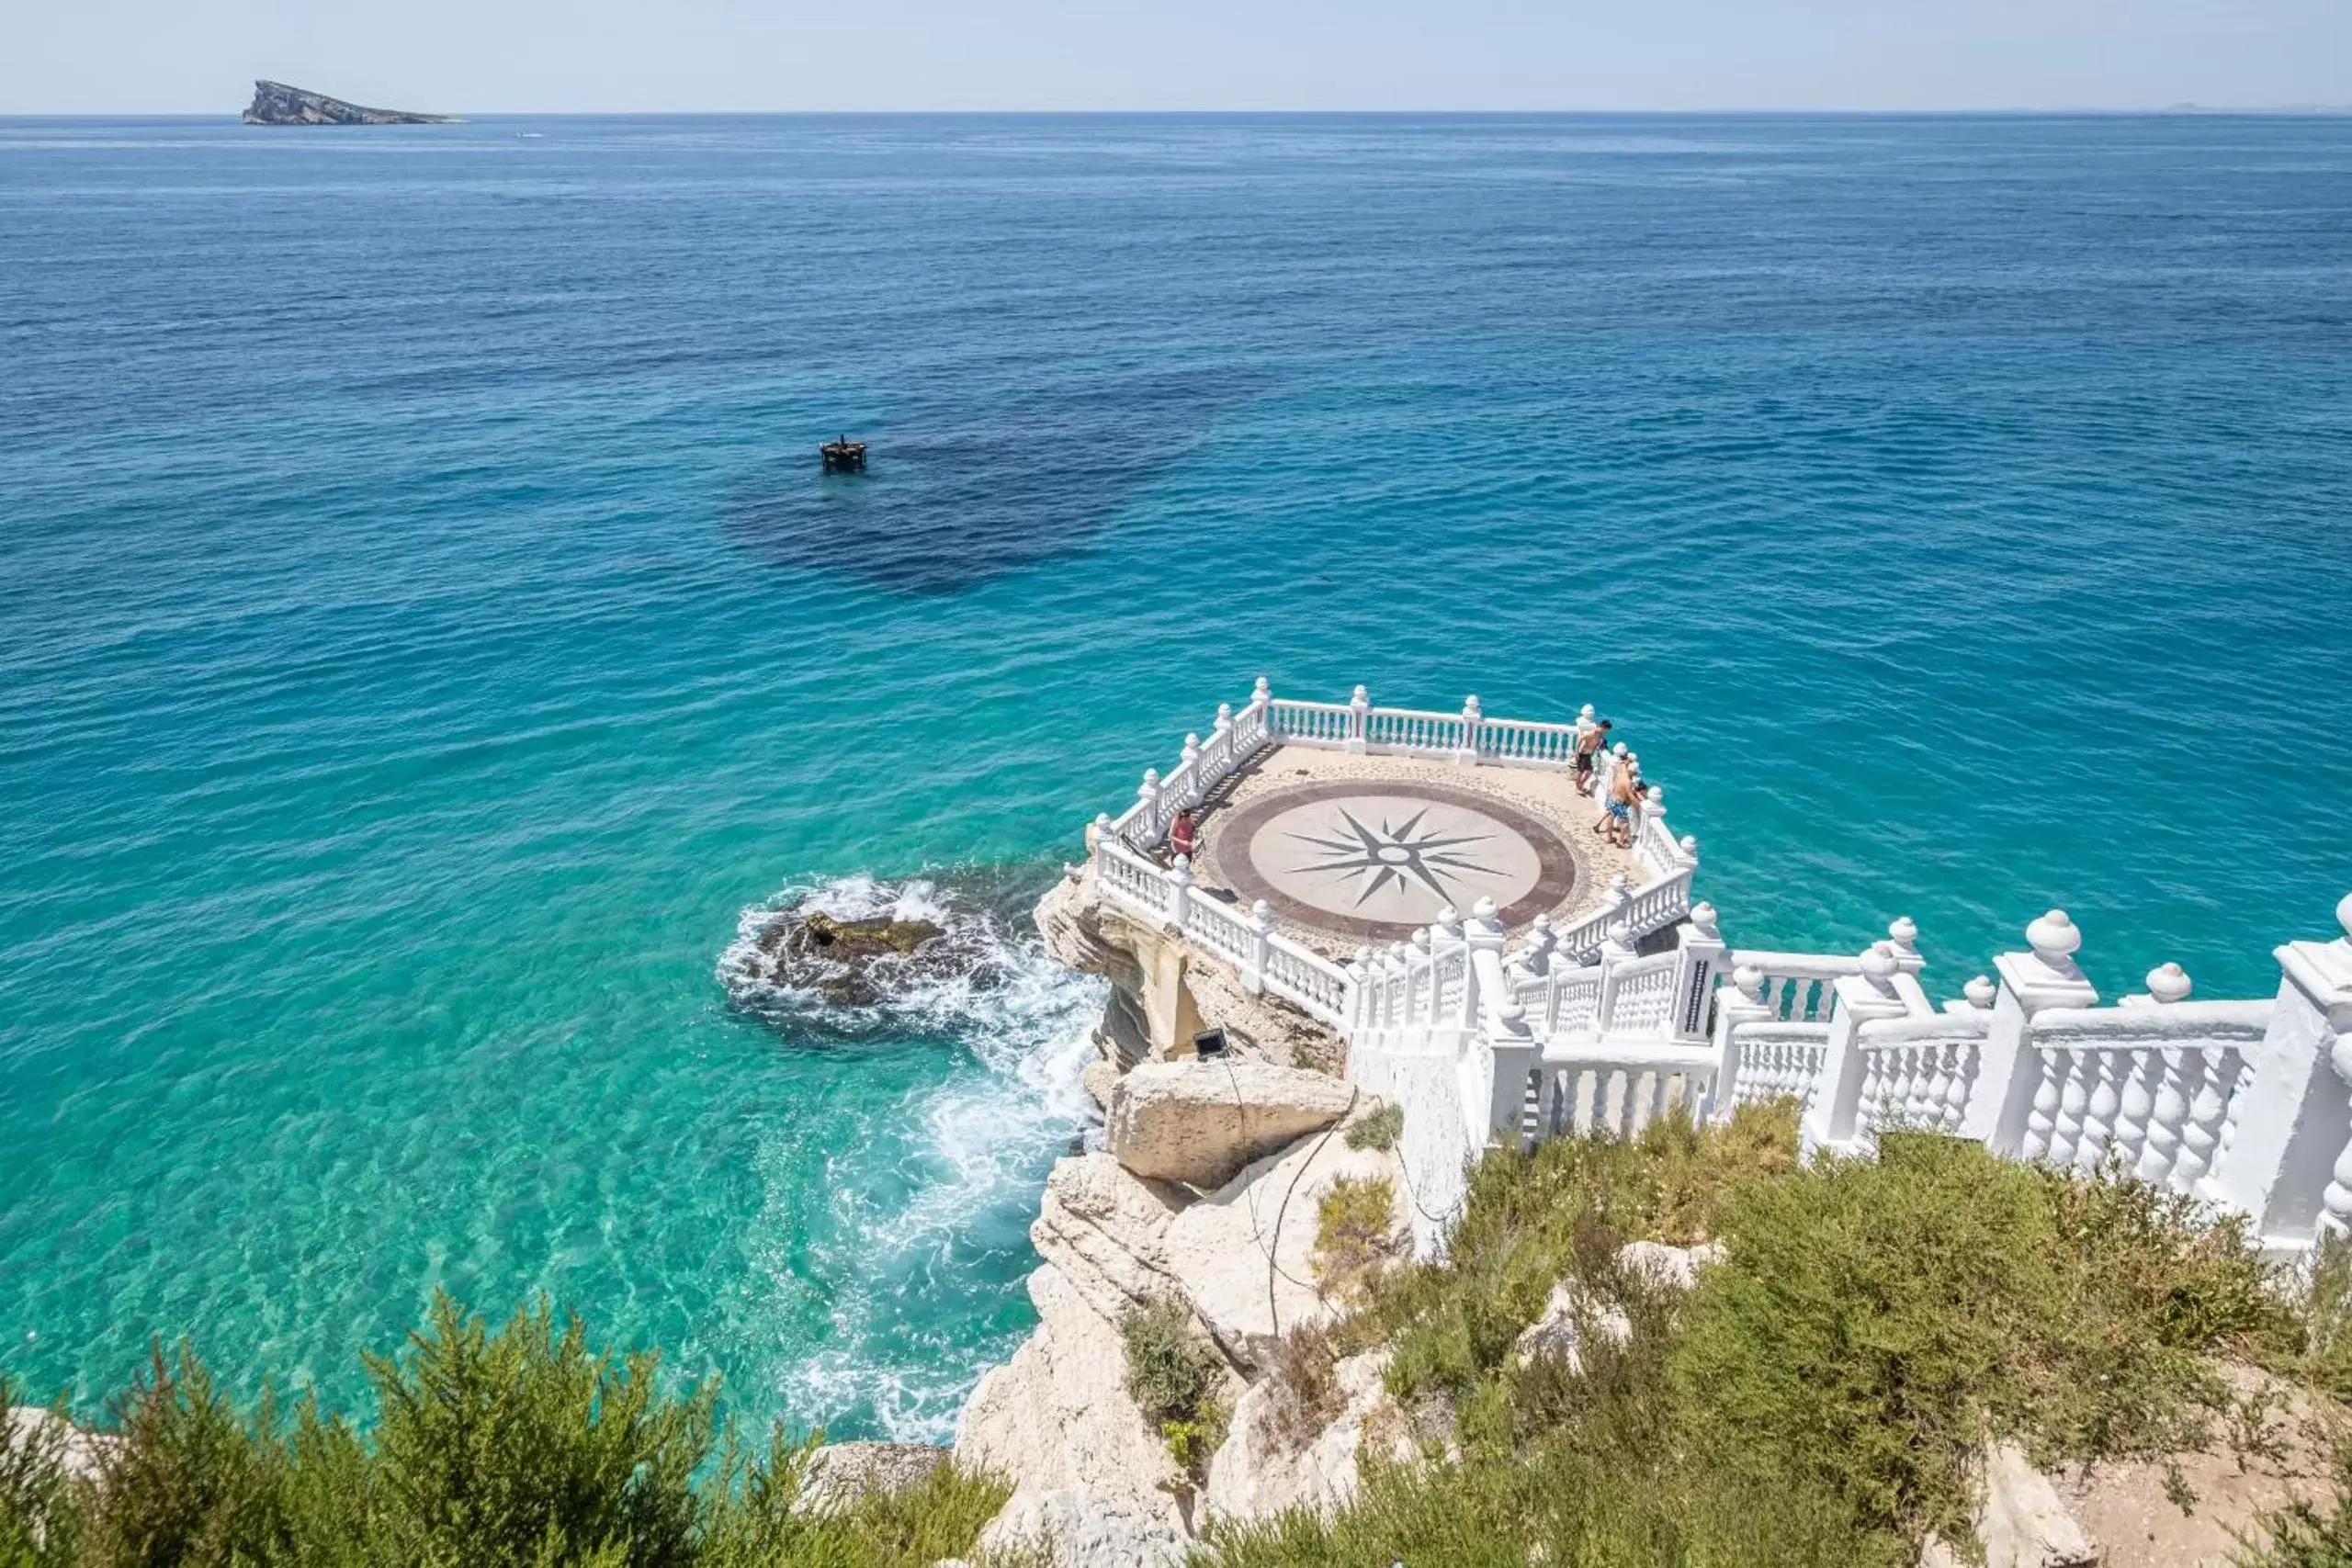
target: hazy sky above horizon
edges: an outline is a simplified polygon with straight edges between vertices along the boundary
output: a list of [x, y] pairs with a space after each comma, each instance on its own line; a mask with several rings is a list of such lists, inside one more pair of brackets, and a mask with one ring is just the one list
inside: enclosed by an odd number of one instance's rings
[[888, 0], [855, 6], [788, 0], [0, 0], [0, 113], [233, 113], [256, 76], [274, 77], [368, 104], [450, 112], [1286, 108], [1975, 108], [2352, 105], [2352, 0], [1199, 0], [1151, 6], [1106, 0]]

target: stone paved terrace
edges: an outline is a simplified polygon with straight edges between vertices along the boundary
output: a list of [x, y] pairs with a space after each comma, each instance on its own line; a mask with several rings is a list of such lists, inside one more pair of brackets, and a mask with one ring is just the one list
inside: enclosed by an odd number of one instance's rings
[[1198, 820], [1200, 847], [1193, 870], [1204, 896], [1229, 893], [1241, 908], [1264, 898], [1288, 931], [1330, 957], [1344, 959], [1364, 944], [1385, 945], [1432, 923], [1446, 905], [1464, 913], [1491, 897], [1504, 923], [1515, 931], [1546, 912], [1558, 923], [1596, 908], [1615, 876], [1637, 886], [1643, 874], [1630, 852], [1613, 847], [1593, 829], [1597, 810], [1566, 772], [1460, 766], [1423, 758], [1351, 754], [1284, 743], [1261, 753], [1209, 795]]

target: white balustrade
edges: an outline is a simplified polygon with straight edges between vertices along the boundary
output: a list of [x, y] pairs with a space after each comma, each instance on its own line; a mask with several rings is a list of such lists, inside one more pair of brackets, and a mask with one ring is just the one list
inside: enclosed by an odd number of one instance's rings
[[1719, 1069], [1714, 1113], [1726, 1116], [1734, 1106], [1792, 1099], [1802, 1112], [1811, 1107], [1819, 1081], [1828, 1038], [1827, 1023], [1739, 1021], [1724, 1027], [1725, 1050], [1719, 1054], [1725, 1066]]
[[[1491, 904], [1338, 965], [1279, 930], [1263, 904], [1246, 910], [1196, 886], [1186, 860], [1163, 868], [1142, 852], [1162, 841], [1178, 808], [1199, 806], [1269, 745], [1285, 744], [1490, 765], [1569, 769], [1592, 713], [1564, 726], [1485, 716], [1475, 696], [1457, 713], [1375, 707], [1361, 686], [1344, 705], [1274, 698], [1262, 679], [1242, 708], [1220, 707], [1210, 728], [1189, 736], [1169, 773], [1147, 772], [1126, 813], [1089, 828], [1093, 863], [1105, 896], [1172, 929], [1259, 988], [1340, 1027], [1349, 1042], [1351, 1077], [1407, 1107], [1406, 1155], [1422, 1209], [1416, 1243], [1431, 1254], [1463, 1193], [1461, 1166], [1494, 1140], [1591, 1134], [1629, 1137], [1663, 1114], [1724, 1117], [1739, 1105], [1787, 1099], [1801, 1105], [1807, 1145], [1867, 1151], [1883, 1131], [1917, 1129], [1977, 1139], [1997, 1153], [2085, 1173], [2128, 1175], [2248, 1213], [2267, 1247], [2293, 1249], [2328, 1230], [2352, 1235], [2352, 897], [2337, 908], [2345, 939], [2278, 948], [2283, 981], [2275, 998], [2192, 1002], [2188, 976], [2170, 964], [2148, 974], [2145, 991], [2106, 1007], [2074, 959], [2082, 935], [2057, 909], [2027, 926], [2028, 952], [2004, 953], [1940, 1010], [1926, 998], [1917, 927], [1905, 918], [1860, 955], [1724, 949], [1711, 908], [1691, 903], [1697, 844], [1670, 831], [1662, 791], [1654, 786], [1634, 827], [1638, 888], [1620, 877], [1577, 921], [1540, 920], [1509, 960]], [[1639, 760], [1621, 743], [1596, 759], [1599, 789]], [[1633, 944], [1679, 922], [1675, 949], [1637, 957]]]
[[1978, 1053], [1985, 1032], [1986, 1019], [1973, 1012], [1965, 1014], [1940, 1013], [1863, 1021], [1856, 1027], [1857, 1042], [1866, 1066], [1859, 1123], [1871, 1134], [1895, 1129], [1956, 1134], [1964, 1113], [1969, 1085], [1974, 1080]]

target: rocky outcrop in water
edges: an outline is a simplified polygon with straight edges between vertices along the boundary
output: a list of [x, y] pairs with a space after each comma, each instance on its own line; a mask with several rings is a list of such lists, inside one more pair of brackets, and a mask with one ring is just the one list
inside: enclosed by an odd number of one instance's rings
[[460, 123], [453, 117], [368, 107], [309, 90], [265, 79], [256, 80], [254, 97], [241, 118], [247, 125], [423, 125]]
[[1002, 953], [984, 925], [947, 925], [926, 919], [885, 914], [865, 918], [844, 917], [819, 909], [797, 908], [774, 912], [731, 956], [734, 982], [819, 998], [829, 1003], [865, 1009], [925, 982], [960, 977], [983, 987], [1002, 981]]

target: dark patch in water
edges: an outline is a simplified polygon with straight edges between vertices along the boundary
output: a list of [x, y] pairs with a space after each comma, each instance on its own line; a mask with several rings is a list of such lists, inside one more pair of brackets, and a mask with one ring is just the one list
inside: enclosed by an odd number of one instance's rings
[[741, 485], [729, 505], [729, 533], [777, 564], [842, 571], [892, 592], [927, 596], [956, 593], [1009, 573], [1085, 549], [1110, 525], [1130, 496], [1151, 484], [1205, 437], [1220, 413], [1257, 394], [1258, 387], [1243, 376], [1201, 374], [1105, 376], [978, 412], [967, 407], [918, 409], [890, 425], [848, 433], [869, 443], [870, 469], [863, 476], [823, 476], [814, 448], [837, 432], [820, 431]]

